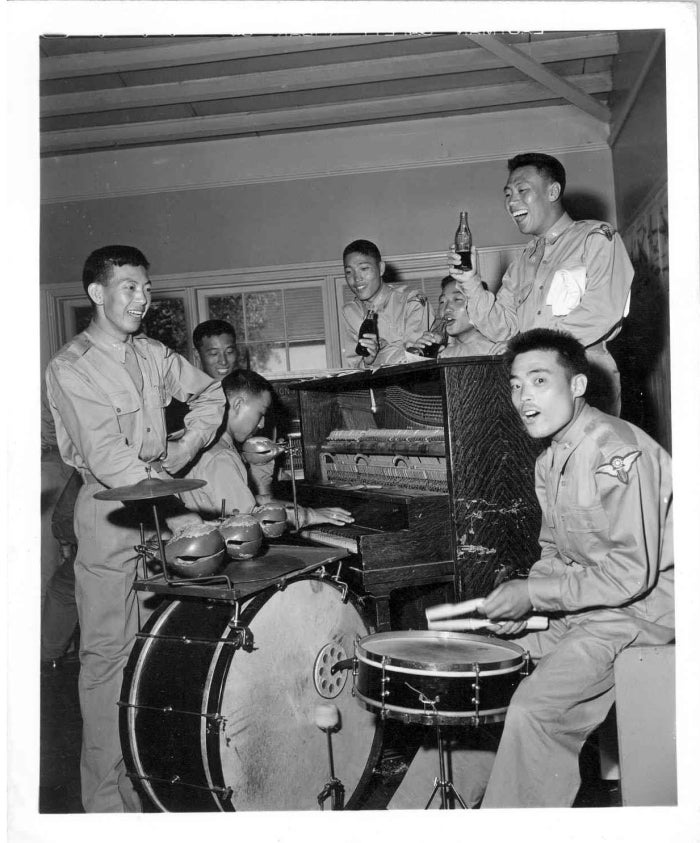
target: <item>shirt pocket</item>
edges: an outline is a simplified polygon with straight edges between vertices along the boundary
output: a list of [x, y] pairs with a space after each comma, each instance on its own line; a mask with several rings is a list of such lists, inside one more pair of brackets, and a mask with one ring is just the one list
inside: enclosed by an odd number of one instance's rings
[[131, 442], [135, 430], [140, 404], [136, 395], [128, 391], [124, 390], [122, 391], [109, 393], [109, 399], [114, 409], [118, 422], [120, 431], [126, 436], [128, 442]]
[[608, 545], [609, 529], [610, 525], [608, 517], [603, 507], [598, 504], [585, 507], [569, 506], [563, 515], [570, 553], [575, 559], [583, 564], [589, 563], [605, 553]]

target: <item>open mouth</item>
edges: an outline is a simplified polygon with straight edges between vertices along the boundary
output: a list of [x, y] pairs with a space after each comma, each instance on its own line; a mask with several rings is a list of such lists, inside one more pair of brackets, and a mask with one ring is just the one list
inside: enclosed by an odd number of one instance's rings
[[511, 215], [513, 219], [517, 222], [522, 221], [528, 214], [527, 210], [520, 210], [516, 211], [511, 211]]
[[540, 411], [532, 408], [520, 412], [525, 423], [531, 423], [540, 415]]
[[136, 319], [140, 320], [142, 319], [144, 315], [144, 311], [140, 310], [128, 310], [127, 313], [130, 317]]

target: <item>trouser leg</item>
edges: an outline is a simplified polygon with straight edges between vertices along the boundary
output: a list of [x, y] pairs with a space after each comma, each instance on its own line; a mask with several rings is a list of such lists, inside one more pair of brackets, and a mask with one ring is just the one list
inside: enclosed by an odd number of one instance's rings
[[75, 595], [74, 561], [71, 554], [63, 562], [53, 575], [47, 587], [41, 621], [41, 657], [42, 661], [60, 658], [66, 652], [78, 622], [78, 613]]
[[91, 496], [100, 487], [86, 486], [80, 493], [76, 508], [76, 531], [79, 544], [75, 567], [76, 583], [76, 599], [81, 630], [79, 694], [83, 721], [83, 741], [81, 753], [81, 780], [83, 804], [86, 812], [121, 812], [138, 809], [138, 799], [124, 775], [118, 724], [118, 701], [120, 697], [123, 672], [137, 631], [137, 601], [133, 586], [135, 571], [134, 546], [139, 540], [138, 529], [115, 522], [114, 515], [120, 515], [121, 504], [95, 501]]
[[522, 681], [510, 703], [499, 748], [481, 807], [565, 807], [572, 805], [580, 786], [579, 753], [588, 735], [603, 721], [614, 699], [613, 662], [622, 645], [612, 637], [593, 634], [582, 628], [574, 628], [559, 640], [555, 648], [540, 660], [533, 674]]

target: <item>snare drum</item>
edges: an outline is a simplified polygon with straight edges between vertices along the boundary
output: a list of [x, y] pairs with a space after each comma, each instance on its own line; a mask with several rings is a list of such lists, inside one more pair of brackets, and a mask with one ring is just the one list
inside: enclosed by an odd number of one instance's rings
[[[139, 635], [126, 668], [120, 704], [120, 731], [127, 770], [149, 805], [164, 811], [295, 810], [318, 809], [317, 797], [330, 776], [326, 734], [315, 724], [315, 707], [322, 703], [334, 703], [340, 712], [340, 728], [332, 733], [335, 773], [345, 788], [345, 807], [352, 808], [363, 799], [382, 749], [383, 726], [376, 717], [353, 701], [351, 675], [343, 669], [331, 675], [332, 664], [352, 657], [354, 642], [372, 631], [351, 595], [346, 596], [333, 581], [304, 576], [287, 584], [283, 590], [268, 589], [251, 597], [242, 605], [237, 630], [232, 622], [233, 605], [201, 600], [169, 600], [155, 613]], [[247, 643], [238, 634], [241, 627], [248, 629]]]
[[386, 717], [412, 723], [451, 725], [476, 725], [504, 720], [510, 700], [525, 671], [526, 657], [522, 648], [513, 643], [476, 635], [435, 631], [396, 631], [373, 634], [357, 642], [355, 649], [354, 689], [356, 697], [368, 709]]

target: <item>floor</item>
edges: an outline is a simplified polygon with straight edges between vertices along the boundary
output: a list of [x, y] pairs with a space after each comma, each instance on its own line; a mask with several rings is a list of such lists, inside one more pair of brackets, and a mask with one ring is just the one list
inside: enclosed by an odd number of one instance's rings
[[[41, 747], [39, 808], [41, 813], [81, 813], [79, 766], [81, 719], [78, 700], [77, 682], [79, 669], [77, 657], [71, 653], [57, 668], [42, 667], [41, 678]], [[593, 745], [586, 745], [581, 757], [582, 786], [574, 807], [614, 807], [620, 805], [619, 781], [602, 781], [599, 776], [597, 751]]]

